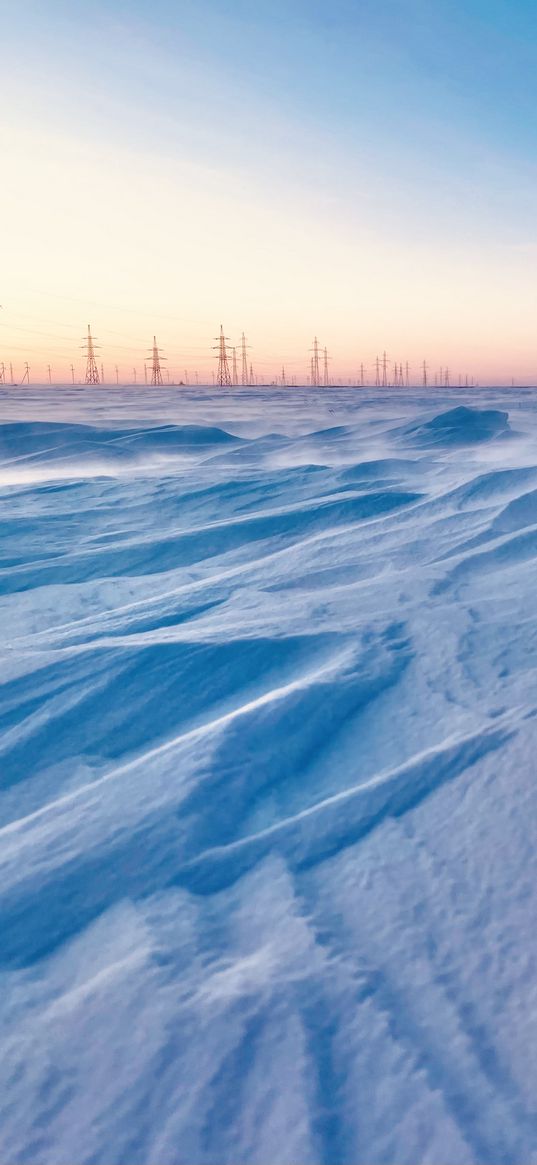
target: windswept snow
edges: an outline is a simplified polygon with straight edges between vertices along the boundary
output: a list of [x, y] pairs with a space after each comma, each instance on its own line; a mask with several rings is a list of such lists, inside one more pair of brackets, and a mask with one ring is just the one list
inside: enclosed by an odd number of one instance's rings
[[0, 1161], [14, 1165], [523, 1165], [537, 1161], [537, 855], [537, 393], [488, 391], [432, 393], [345, 391], [39, 391], [2, 392], [0, 437], [2, 681], [0, 696]]

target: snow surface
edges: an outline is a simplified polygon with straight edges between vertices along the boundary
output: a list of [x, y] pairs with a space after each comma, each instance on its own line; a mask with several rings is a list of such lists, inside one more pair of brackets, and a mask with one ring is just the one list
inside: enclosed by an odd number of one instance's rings
[[0, 1161], [6, 1165], [470, 1165], [537, 1162], [537, 858], [537, 599], [537, 394], [527, 391], [426, 392], [67, 390], [3, 391], [0, 442], [2, 660], [0, 838]]

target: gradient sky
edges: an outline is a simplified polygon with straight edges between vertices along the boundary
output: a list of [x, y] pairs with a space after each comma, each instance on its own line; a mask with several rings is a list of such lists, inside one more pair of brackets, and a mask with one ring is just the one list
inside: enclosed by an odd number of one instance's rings
[[88, 320], [99, 338], [108, 378], [117, 362], [123, 380], [140, 368], [155, 331], [174, 374], [197, 368], [206, 379], [212, 363], [209, 347], [221, 321], [234, 341], [246, 330], [256, 370], [269, 380], [281, 365], [303, 380], [313, 334], [331, 351], [333, 376], [354, 375], [361, 360], [371, 370], [375, 354], [386, 348], [390, 359], [446, 366], [491, 381], [537, 381], [537, 6], [534, 0], [229, 0], [109, 0], [2, 1], [2, 100], [0, 208], [3, 231], [0, 273], [0, 360], [14, 363], [17, 380], [28, 358], [34, 380], [43, 379], [48, 361], [57, 380], [67, 379], [71, 361], [81, 375], [80, 345]]

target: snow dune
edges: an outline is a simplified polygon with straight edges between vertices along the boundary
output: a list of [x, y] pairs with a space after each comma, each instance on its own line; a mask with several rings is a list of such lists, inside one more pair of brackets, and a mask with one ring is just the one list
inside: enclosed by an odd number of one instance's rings
[[516, 1165], [537, 1162], [537, 942], [534, 935], [537, 912], [537, 395], [529, 391], [427, 392], [308, 391], [38, 391], [0, 393], [0, 615], [3, 627], [0, 702], [0, 1160], [18, 1165]]

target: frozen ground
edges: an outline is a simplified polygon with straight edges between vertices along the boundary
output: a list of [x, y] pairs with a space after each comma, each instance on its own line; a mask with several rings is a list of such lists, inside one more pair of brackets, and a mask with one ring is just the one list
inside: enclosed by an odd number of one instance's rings
[[537, 395], [527, 391], [432, 394], [348, 392], [41, 391], [4, 392], [0, 398], [1, 597], [0, 992], [0, 1161], [10, 1165], [524, 1165], [537, 1161], [537, 787]]

